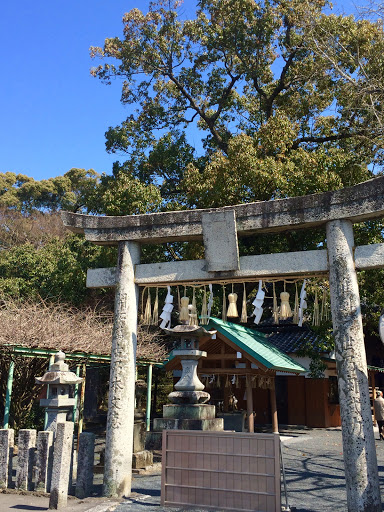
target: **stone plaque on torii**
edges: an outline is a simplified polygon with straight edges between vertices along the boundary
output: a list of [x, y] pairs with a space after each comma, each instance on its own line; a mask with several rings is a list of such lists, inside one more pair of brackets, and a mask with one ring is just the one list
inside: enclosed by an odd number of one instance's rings
[[[227, 280], [240, 281], [278, 277], [329, 274], [331, 305], [339, 386], [348, 509], [352, 511], [380, 511], [381, 504], [369, 393], [366, 362], [356, 269], [384, 268], [384, 243], [354, 247], [353, 223], [382, 218], [384, 214], [384, 176], [351, 187], [321, 194], [231, 206], [214, 209], [181, 211], [120, 217], [93, 216], [63, 212], [62, 217], [65, 226], [75, 232], [85, 234], [86, 239], [99, 245], [118, 245], [118, 260], [115, 268], [88, 270], [87, 287], [115, 287], [115, 315], [112, 345], [110, 386], [106, 441], [104, 493], [109, 496], [129, 495], [131, 488], [131, 472], [134, 407], [135, 364], [138, 294], [138, 286]], [[322, 227], [326, 229], [327, 249], [239, 257], [237, 236]], [[140, 264], [140, 244], [192, 240], [204, 240], [205, 259], [162, 263]]]

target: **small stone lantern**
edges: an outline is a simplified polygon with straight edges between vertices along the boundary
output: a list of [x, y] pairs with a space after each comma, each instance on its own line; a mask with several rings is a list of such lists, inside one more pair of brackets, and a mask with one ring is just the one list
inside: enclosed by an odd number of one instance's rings
[[199, 339], [203, 337], [208, 338], [214, 337], [217, 331], [208, 331], [201, 327], [194, 325], [179, 325], [171, 329], [163, 329], [167, 334], [180, 338], [179, 348], [173, 350], [173, 355], [181, 358], [182, 374], [180, 379], [175, 386], [176, 391], [171, 392], [168, 396], [172, 404], [163, 405], [163, 418], [155, 418], [153, 423], [155, 432], [159, 432], [164, 429], [204, 430], [223, 431], [223, 418], [215, 418], [215, 406], [206, 403], [210, 398], [209, 392], [204, 391], [204, 386], [197, 374], [197, 369], [199, 358], [208, 356], [206, 352], [199, 349]]
[[83, 380], [74, 373], [70, 371], [68, 365], [64, 362], [66, 354], [60, 351], [55, 354], [55, 360], [43, 377], [35, 378], [37, 384], [44, 384], [49, 385], [48, 398], [40, 400], [40, 406], [45, 407], [47, 414], [47, 423], [46, 430], [50, 430], [56, 432], [56, 427], [57, 423], [63, 423], [66, 421], [67, 413], [72, 410], [76, 403], [76, 398], [69, 398], [70, 386], [80, 384]]
[[182, 368], [182, 374], [179, 381], [175, 385], [176, 391], [171, 393], [169, 397], [172, 403], [205, 403], [210, 399], [210, 395], [203, 391], [204, 387], [197, 374], [197, 369], [199, 358], [207, 356], [206, 352], [199, 350], [199, 337], [212, 337], [217, 331], [206, 331], [203, 327], [184, 325], [179, 325], [171, 329], [163, 329], [166, 333], [172, 336], [180, 337], [180, 343], [178, 348], [173, 350], [173, 356], [180, 356]]

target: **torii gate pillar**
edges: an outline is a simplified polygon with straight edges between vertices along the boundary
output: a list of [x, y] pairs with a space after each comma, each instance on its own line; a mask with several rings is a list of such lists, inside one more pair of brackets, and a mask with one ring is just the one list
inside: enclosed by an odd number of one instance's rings
[[130, 496], [131, 491], [134, 413], [136, 352], [137, 342], [137, 326], [138, 288], [134, 280], [135, 264], [139, 264], [140, 254], [140, 246], [135, 242], [122, 241], [118, 246], [118, 259], [116, 273], [117, 280], [115, 296], [115, 310], [112, 343], [108, 411], [106, 434], [105, 464], [103, 488], [103, 495], [110, 497]]
[[336, 220], [327, 223], [326, 229], [329, 264], [329, 275], [332, 317], [334, 331], [336, 359], [342, 427], [343, 448], [348, 508], [348, 512], [381, 512], [381, 501], [377, 467], [377, 463], [369, 395], [369, 388], [358, 285], [353, 256], [354, 240], [352, 223], [348, 220]]

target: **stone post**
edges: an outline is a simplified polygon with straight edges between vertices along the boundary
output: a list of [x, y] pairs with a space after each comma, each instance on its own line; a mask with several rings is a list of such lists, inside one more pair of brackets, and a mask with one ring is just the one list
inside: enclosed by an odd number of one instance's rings
[[335, 220], [327, 223], [327, 239], [332, 318], [334, 331], [336, 360], [341, 414], [344, 460], [348, 508], [348, 512], [377, 512], [381, 510], [381, 503], [379, 481], [370, 403], [368, 379], [359, 294], [357, 279], [353, 256], [354, 245], [353, 228], [349, 220]]
[[35, 470], [35, 487], [37, 491], [50, 492], [52, 474], [53, 452], [53, 439], [54, 431], [39, 431], [37, 439], [36, 461]]
[[12, 479], [12, 463], [14, 447], [14, 429], [0, 429], [0, 489], [5, 489], [11, 487]]
[[67, 504], [70, 469], [72, 457], [73, 439], [73, 434], [74, 426], [73, 422], [67, 422], [63, 423], [58, 423], [57, 425], [54, 449], [53, 468], [52, 473], [49, 509], [57, 509], [65, 507]]
[[139, 263], [140, 255], [140, 249], [138, 243], [128, 242], [119, 242], [118, 259], [116, 274], [115, 313], [112, 346], [108, 410], [106, 434], [105, 463], [103, 492], [104, 496], [115, 497], [128, 496], [131, 491], [134, 415], [135, 391], [135, 378], [138, 294], [138, 288], [134, 283], [135, 264]]
[[18, 437], [18, 455], [17, 462], [16, 481], [15, 488], [22, 490], [32, 490], [32, 482], [34, 457], [36, 446], [36, 430], [30, 429], [20, 429]]
[[79, 440], [78, 461], [78, 465], [75, 494], [77, 498], [83, 499], [91, 495], [93, 480], [94, 453], [95, 445], [95, 435], [92, 433], [86, 433], [84, 432], [80, 434]]

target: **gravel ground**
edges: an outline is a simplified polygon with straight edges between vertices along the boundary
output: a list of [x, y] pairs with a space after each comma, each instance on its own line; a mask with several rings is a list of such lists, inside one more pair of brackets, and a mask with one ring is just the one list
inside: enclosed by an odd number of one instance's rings
[[[283, 452], [288, 494], [288, 503], [292, 508], [296, 507], [297, 512], [342, 512], [347, 510], [342, 448], [341, 429], [304, 429], [287, 431], [282, 433]], [[186, 508], [164, 508], [160, 506], [160, 473], [154, 473], [135, 477], [133, 483], [133, 495], [115, 508], [115, 512], [158, 512], [162, 511], [181, 512]], [[376, 441], [382, 497], [384, 490], [384, 441]], [[285, 497], [283, 492], [281, 501], [285, 506]], [[197, 512], [207, 509], [193, 509]]]

